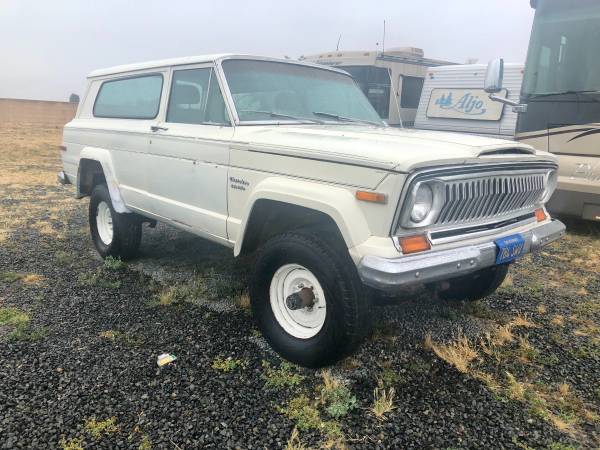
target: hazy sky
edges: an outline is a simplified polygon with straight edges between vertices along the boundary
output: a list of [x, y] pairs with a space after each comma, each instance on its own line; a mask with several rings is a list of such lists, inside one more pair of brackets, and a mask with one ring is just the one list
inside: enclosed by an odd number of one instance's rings
[[82, 94], [85, 77], [91, 70], [114, 65], [171, 57], [223, 52], [246, 53], [293, 57], [335, 49], [338, 37], [341, 33], [340, 50], [373, 49], [382, 38], [383, 19], [386, 19], [386, 47], [410, 46], [423, 48], [427, 57], [463, 62], [468, 58], [478, 58], [481, 63], [500, 55], [508, 62], [522, 62], [525, 58], [533, 13], [528, 0], [450, 0], [338, 1], [230, 0], [222, 2], [182, 0], [159, 1], [155, 0], [124, 1], [108, 0], [0, 0], [0, 97], [66, 100], [71, 92]]

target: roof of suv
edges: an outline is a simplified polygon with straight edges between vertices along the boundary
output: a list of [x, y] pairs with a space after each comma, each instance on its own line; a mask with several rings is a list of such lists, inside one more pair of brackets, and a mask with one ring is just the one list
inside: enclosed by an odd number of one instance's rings
[[234, 57], [253, 59], [282, 62], [299, 64], [303, 65], [319, 67], [319, 68], [342, 72], [341, 70], [331, 67], [315, 64], [311, 62], [252, 55], [236, 54], [225, 54], [215, 54], [192, 56], [166, 59], [123, 65], [95, 70], [88, 74], [88, 78], [91, 78], [149, 69], [183, 65], [207, 63], [226, 58], [236, 58]]

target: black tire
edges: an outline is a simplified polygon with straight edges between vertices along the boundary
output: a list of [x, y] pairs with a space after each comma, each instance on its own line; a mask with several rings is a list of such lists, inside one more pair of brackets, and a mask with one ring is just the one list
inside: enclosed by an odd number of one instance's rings
[[[320, 367], [332, 364], [355, 351], [369, 332], [371, 323], [371, 306], [355, 267], [345, 247], [341, 247], [330, 239], [325, 239], [313, 231], [298, 230], [285, 233], [269, 240], [260, 250], [256, 260], [250, 286], [250, 292], [253, 315], [263, 335], [275, 351], [288, 360], [306, 367]], [[323, 326], [317, 334], [307, 339], [295, 337], [284, 330], [277, 320], [271, 306], [269, 292], [272, 279], [276, 271], [285, 264], [298, 264], [309, 270], [317, 279], [323, 289], [326, 300], [326, 312]]]
[[509, 264], [504, 264], [483, 269], [471, 274], [455, 278], [430, 285], [429, 288], [437, 293], [438, 297], [446, 300], [457, 301], [474, 301], [485, 297], [493, 293], [503, 282], [508, 272]]
[[[138, 216], [132, 213], [119, 214], [114, 210], [108, 189], [105, 184], [98, 184], [92, 191], [89, 207], [89, 220], [91, 236], [98, 253], [104, 258], [111, 256], [125, 260], [133, 258], [137, 253], [141, 240], [141, 222]], [[112, 241], [107, 244], [101, 239], [96, 221], [98, 207], [101, 202], [106, 203], [109, 207], [112, 219], [113, 229], [113, 234]]]

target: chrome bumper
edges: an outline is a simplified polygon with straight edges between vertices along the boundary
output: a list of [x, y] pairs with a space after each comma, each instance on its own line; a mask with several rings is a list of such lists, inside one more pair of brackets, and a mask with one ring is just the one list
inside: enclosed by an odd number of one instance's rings
[[[495, 244], [492, 240], [484, 243], [451, 249], [395, 258], [385, 258], [367, 255], [362, 258], [358, 266], [358, 272], [364, 284], [380, 290], [392, 291], [398, 288], [413, 284], [433, 282], [463, 275], [488, 267], [495, 265], [497, 249]], [[566, 228], [564, 224], [556, 219], [538, 226], [528, 231], [520, 233], [525, 239], [525, 253], [533, 252], [563, 236]]]
[[71, 182], [68, 177], [65, 173], [64, 171], [60, 171], [57, 175], [58, 182], [63, 185], [67, 185], [72, 183]]

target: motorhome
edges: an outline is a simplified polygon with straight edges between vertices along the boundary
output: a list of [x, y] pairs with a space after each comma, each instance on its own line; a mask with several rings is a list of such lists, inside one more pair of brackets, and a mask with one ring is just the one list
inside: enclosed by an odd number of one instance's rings
[[[437, 130], [468, 133], [508, 139], [513, 139], [516, 131], [517, 115], [511, 108], [491, 99], [483, 88], [487, 65], [483, 64], [466, 64], [435, 67], [429, 69], [426, 75], [414, 125], [417, 129]], [[524, 64], [513, 63], [504, 65], [504, 79], [502, 95], [511, 100], [518, 101], [523, 77]]]
[[[576, 0], [568, 2], [561, 0], [531, 0], [531, 6], [536, 9], [525, 68], [524, 78], [519, 102], [507, 102], [519, 112], [515, 140], [530, 144], [540, 150], [547, 150], [559, 156], [560, 167], [557, 190], [547, 207], [552, 211], [600, 222], [600, 59], [598, 55], [598, 43], [600, 39], [600, 3], [596, 0]], [[490, 62], [486, 87], [489, 93], [502, 92], [502, 59]], [[507, 103], [506, 99], [494, 97], [499, 101]]]
[[403, 47], [380, 51], [335, 51], [303, 56], [299, 59], [316, 63], [340, 68], [351, 74], [382, 119], [391, 125], [413, 127], [424, 81], [428, 68], [452, 64], [452, 62], [425, 58], [423, 49], [412, 47]]

